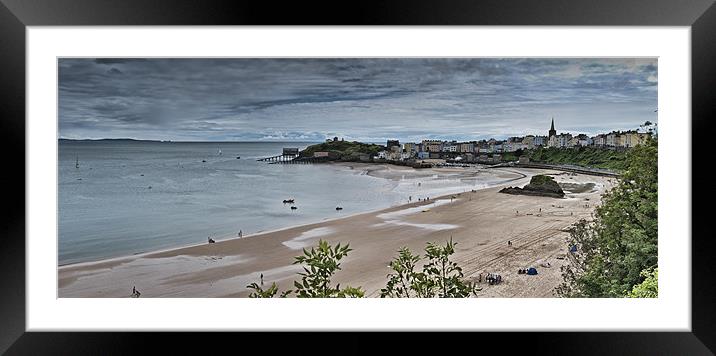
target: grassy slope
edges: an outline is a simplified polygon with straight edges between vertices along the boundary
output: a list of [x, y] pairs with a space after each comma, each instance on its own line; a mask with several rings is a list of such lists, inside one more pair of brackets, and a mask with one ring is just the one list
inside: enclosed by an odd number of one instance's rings
[[586, 147], [571, 149], [543, 148], [527, 151], [526, 153], [529, 157], [531, 162], [539, 163], [558, 164], [569, 164], [587, 167], [602, 168], [616, 170], [622, 170], [626, 168], [625, 158], [626, 152], [615, 151], [611, 150]]

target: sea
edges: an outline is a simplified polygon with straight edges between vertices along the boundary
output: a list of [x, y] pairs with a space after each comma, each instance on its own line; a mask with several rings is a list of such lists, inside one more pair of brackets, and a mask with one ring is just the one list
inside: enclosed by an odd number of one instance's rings
[[[359, 167], [331, 164], [270, 164], [256, 159], [280, 154], [284, 147], [306, 148], [312, 142], [165, 142], [122, 140], [76, 141], [59, 139], [58, 176], [58, 265], [93, 261], [207, 242], [208, 236], [217, 241], [251, 234], [332, 219], [407, 203], [409, 199], [461, 192], [500, 183], [499, 177], [472, 178], [461, 175], [442, 174], [375, 177]], [[294, 199], [296, 210], [282, 201], [286, 199]]]

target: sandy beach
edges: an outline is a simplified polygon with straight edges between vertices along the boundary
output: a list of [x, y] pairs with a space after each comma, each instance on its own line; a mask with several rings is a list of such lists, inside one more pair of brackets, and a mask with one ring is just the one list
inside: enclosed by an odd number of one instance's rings
[[[566, 260], [567, 249], [565, 228], [582, 218], [589, 218], [602, 193], [613, 184], [611, 178], [552, 171], [498, 167], [499, 174], [510, 181], [500, 186], [437, 197], [430, 197], [430, 201], [414, 202], [381, 210], [223, 241], [96, 262], [61, 266], [58, 270], [58, 297], [130, 297], [133, 285], [146, 297], [247, 297], [246, 285], [258, 281], [261, 273], [266, 283], [277, 282], [281, 290], [290, 289], [301, 267], [292, 263], [302, 248], [315, 245], [319, 239], [350, 245], [353, 250], [342, 262], [342, 268], [333, 280], [343, 286], [363, 287], [367, 297], [379, 297], [380, 291], [385, 285], [389, 262], [401, 247], [407, 246], [416, 253], [422, 253], [427, 242], [443, 243], [451, 237], [458, 245], [452, 258], [462, 266], [467, 278], [477, 281], [480, 273], [492, 272], [502, 274], [503, 283], [492, 286], [480, 282], [478, 297], [553, 297], [553, 289], [561, 282], [560, 267]], [[504, 186], [525, 186], [533, 174], [552, 174], [563, 185], [566, 195], [563, 199], [502, 194], [497, 192]], [[369, 174], [389, 179], [399, 178], [404, 167], [367, 169]], [[540, 274], [532, 276], [518, 274], [517, 269], [536, 266]], [[445, 173], [460, 174], [460, 168], [443, 168], [425, 174]]]

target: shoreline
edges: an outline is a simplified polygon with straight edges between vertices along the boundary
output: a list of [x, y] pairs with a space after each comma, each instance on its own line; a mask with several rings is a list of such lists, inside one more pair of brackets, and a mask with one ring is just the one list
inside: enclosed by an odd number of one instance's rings
[[[348, 216], [218, 241], [214, 244], [203, 243], [97, 261], [58, 266], [58, 297], [128, 297], [134, 284], [147, 297], [244, 297], [248, 295], [245, 285], [258, 281], [259, 274], [264, 274], [266, 283], [276, 282], [281, 290], [290, 289], [300, 266], [292, 265], [293, 257], [301, 254], [301, 248], [313, 246], [319, 238], [332, 243], [350, 243], [354, 250], [342, 262], [344, 268], [335, 275], [336, 284], [364, 287], [367, 297], [377, 297], [390, 270], [386, 267], [399, 248], [405, 246], [420, 254], [426, 242], [442, 243], [452, 236], [458, 245], [453, 259], [463, 267], [466, 278], [477, 280], [480, 273], [499, 270], [507, 281], [501, 285], [485, 287], [478, 296], [487, 297], [515, 296], [549, 297], [554, 283], [559, 281], [559, 258], [566, 248], [564, 229], [580, 218], [589, 218], [593, 209], [583, 207], [585, 200], [597, 201], [610, 182], [605, 178], [529, 169], [523, 179], [526, 183], [531, 175], [542, 173], [557, 175], [564, 183], [594, 182], [594, 188], [584, 192], [570, 193], [562, 199], [505, 195], [497, 192], [503, 185], [516, 184], [512, 181], [495, 186], [463, 193], [446, 194], [420, 202], [415, 202]], [[549, 259], [553, 266], [531, 280], [516, 275], [517, 268], [538, 263], [542, 259]], [[414, 208], [442, 201], [429, 209]], [[507, 240], [511, 240], [514, 246], [507, 248]], [[543, 282], [529, 285], [538, 279]], [[458, 197], [450, 203], [450, 196]]]
[[[61, 264], [58, 261], [58, 268], [74, 266], [86, 266], [105, 263], [120, 262], [127, 259], [140, 258], [155, 254], [169, 252], [176, 250], [206, 245], [206, 241], [163, 248], [155, 250], [137, 252], [129, 255], [124, 255], [87, 261], [76, 262], [72, 262]], [[352, 213], [345, 216], [324, 218], [320, 220], [259, 231], [252, 233], [246, 234], [241, 238], [234, 236], [213, 237], [217, 243], [259, 236], [265, 234], [273, 233], [289, 229], [303, 227], [319, 223], [333, 221], [353, 217], [358, 215], [372, 213], [391, 208], [409, 204], [412, 203], [403, 203], [401, 204]], [[411, 171], [422, 171], [410, 167], [381, 163], [376, 164], [372, 163], [352, 162], [332, 162], [328, 164], [353, 169], [359, 167], [366, 172], [365, 174], [378, 179], [383, 179], [392, 180], [392, 178], [380, 176], [374, 172], [386, 170], [390, 170], [395, 167], [399, 167], [398, 170]], [[526, 177], [525, 174], [515, 172], [500, 168], [502, 170], [514, 174], [520, 174], [521, 177], [506, 180], [501, 182], [496, 185], [477, 188], [478, 189], [485, 189], [512, 182]], [[441, 170], [454, 173], [467, 172], [463, 168], [433, 168], [428, 170], [434, 171]], [[457, 194], [457, 193], [444, 193], [443, 196]]]

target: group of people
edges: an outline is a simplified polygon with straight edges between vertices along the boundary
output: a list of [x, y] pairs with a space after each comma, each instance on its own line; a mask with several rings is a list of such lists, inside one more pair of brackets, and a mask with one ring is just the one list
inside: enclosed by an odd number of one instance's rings
[[485, 281], [492, 285], [498, 284], [502, 282], [502, 278], [501, 275], [494, 273], [488, 273], [485, 279]]
[[133, 286], [133, 289], [131, 297], [134, 298], [139, 298], [141, 294], [136, 288], [136, 286]]

